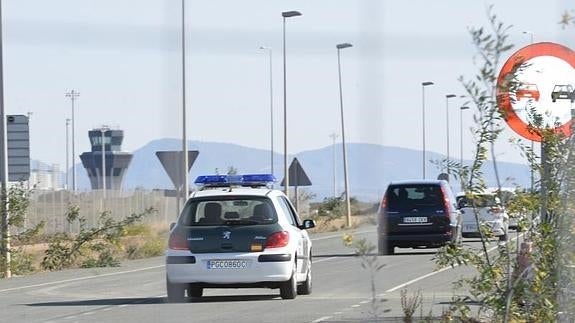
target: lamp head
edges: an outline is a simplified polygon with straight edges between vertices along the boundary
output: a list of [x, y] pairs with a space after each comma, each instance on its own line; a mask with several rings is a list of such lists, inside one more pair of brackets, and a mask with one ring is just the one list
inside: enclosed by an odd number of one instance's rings
[[342, 44], [337, 44], [336, 47], [338, 49], [342, 49], [352, 47], [353, 45], [349, 43], [340, 43]]
[[298, 11], [285, 11], [287, 12], [282, 12], [282, 17], [287, 18], [292, 17], [299, 16], [303, 15]]

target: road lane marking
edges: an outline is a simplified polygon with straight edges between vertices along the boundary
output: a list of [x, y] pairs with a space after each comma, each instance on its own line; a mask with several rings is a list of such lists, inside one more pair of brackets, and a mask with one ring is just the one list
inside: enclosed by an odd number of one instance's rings
[[326, 316], [322, 317], [311, 322], [313, 323], [317, 323], [322, 322], [328, 320], [332, 318], [332, 316]]
[[318, 260], [314, 260], [312, 263], [314, 264], [322, 262], [331, 260], [339, 258], [340, 257], [333, 256], [335, 257], [331, 257]]
[[143, 271], [160, 268], [164, 267], [166, 265], [160, 265], [156, 266], [147, 267], [131, 270], [119, 272], [109, 273], [97, 275], [83, 277], [70, 279], [51, 282], [31, 285], [17, 287], [5, 289], [0, 290], [0, 293], [5, 292], [14, 291], [32, 288], [41, 287], [59, 284], [64, 283], [80, 281], [92, 279], [96, 278], [112, 276], [130, 273], [138, 272]]
[[372, 302], [370, 300], [367, 300], [360, 302], [360, 304], [366, 304]]
[[351, 308], [356, 308], [362, 306], [358, 304], [354, 304], [356, 305], [352, 305]]
[[[405, 283], [396, 286], [387, 290], [383, 293], [378, 295], [379, 297], [383, 296], [387, 293], [391, 293], [398, 290], [399, 289], [406, 287], [414, 283], [430, 277], [450, 269], [456, 268], [460, 266], [459, 264], [456, 264], [453, 266], [444, 267], [438, 270], [424, 275], [411, 280]], [[495, 250], [499, 247], [499, 244], [498, 244], [487, 250], [487, 254]], [[524, 235], [520, 235], [515, 238], [512, 238], [510, 242], [518, 239], [518, 238], [523, 236]]]

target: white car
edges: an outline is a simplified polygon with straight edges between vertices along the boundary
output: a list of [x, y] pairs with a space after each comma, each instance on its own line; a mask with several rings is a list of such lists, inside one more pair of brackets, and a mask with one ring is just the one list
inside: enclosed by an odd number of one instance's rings
[[314, 228], [315, 224], [313, 220], [301, 221], [293, 206], [283, 192], [265, 186], [275, 180], [272, 175], [259, 175], [230, 176], [224, 175], [201, 176], [194, 182], [203, 186], [201, 190], [192, 193], [185, 205], [176, 223], [172, 224], [166, 256], [166, 273], [167, 295], [170, 302], [184, 301], [186, 296], [190, 298], [197, 298], [202, 296], [204, 288], [239, 288], [248, 287], [279, 288], [282, 299], [293, 299], [298, 294], [310, 294], [312, 289], [311, 250], [312, 244], [306, 229]]
[[500, 200], [495, 190], [488, 190], [480, 194], [476, 194], [471, 200], [462, 192], [457, 194], [457, 199], [458, 207], [462, 215], [462, 236], [466, 238], [480, 236], [480, 229], [475, 217], [476, 211], [479, 222], [479, 225], [486, 225], [493, 235], [498, 237], [502, 240], [506, 240], [509, 228], [509, 217], [502, 202]]

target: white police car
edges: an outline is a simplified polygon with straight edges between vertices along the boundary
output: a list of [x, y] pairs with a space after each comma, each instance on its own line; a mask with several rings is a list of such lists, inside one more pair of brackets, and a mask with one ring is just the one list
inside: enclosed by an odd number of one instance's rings
[[166, 256], [166, 278], [168, 301], [173, 302], [183, 301], [185, 297], [194, 298], [201, 297], [205, 288], [239, 288], [248, 287], [279, 288], [281, 297], [285, 299], [293, 299], [298, 294], [310, 294], [312, 289], [311, 262], [311, 241], [305, 230], [316, 226], [313, 220], [301, 221], [293, 206], [281, 191], [272, 189], [266, 186], [276, 180], [273, 175], [263, 174], [232, 176], [222, 175], [199, 176], [194, 183], [203, 187], [190, 195], [176, 223], [172, 224]]

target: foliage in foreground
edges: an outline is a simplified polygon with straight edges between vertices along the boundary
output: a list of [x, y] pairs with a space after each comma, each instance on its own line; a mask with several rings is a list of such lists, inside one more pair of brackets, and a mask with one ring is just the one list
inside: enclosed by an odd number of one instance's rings
[[[573, 259], [572, 253], [566, 257], [558, 257], [561, 246], [573, 246], [573, 211], [569, 207], [575, 185], [567, 185], [574, 177], [573, 142], [552, 130], [556, 125], [543, 125], [543, 118], [531, 111], [531, 130], [542, 136], [544, 144], [542, 166], [533, 163], [537, 157], [524, 144], [519, 147], [524, 152], [535, 171], [540, 171], [542, 180], [536, 183], [535, 190], [541, 194], [521, 194], [512, 209], [525, 214], [535, 214], [542, 210], [541, 222], [526, 221], [525, 226], [529, 228], [520, 245], [514, 246], [510, 241], [500, 241], [492, 253], [487, 248], [487, 238], [483, 233], [481, 237], [482, 247], [480, 251], [455, 245], [446, 246], [435, 256], [438, 267], [462, 265], [468, 265], [476, 270], [476, 276], [459, 280], [455, 286], [469, 291], [470, 296], [454, 299], [451, 310], [464, 320], [479, 320], [491, 322], [551, 322], [559, 320], [561, 316], [573, 317], [573, 309], [567, 304], [560, 304], [562, 292], [561, 286], [573, 286], [573, 274], [565, 270], [564, 259]], [[505, 117], [498, 106], [496, 82], [496, 72], [502, 54], [512, 47], [506, 43], [508, 28], [489, 10], [490, 31], [481, 28], [470, 30], [475, 45], [478, 51], [479, 73], [470, 80], [461, 79], [472, 105], [476, 106], [475, 157], [471, 166], [452, 164], [463, 180], [466, 194], [472, 196], [482, 191], [486, 187], [481, 168], [490, 152], [497, 181], [497, 186], [501, 187], [497, 166], [494, 144], [501, 131], [501, 120]], [[500, 89], [502, 93], [517, 90], [518, 80], [512, 79]], [[480, 304], [479, 313], [473, 313], [467, 304], [470, 300]], [[524, 63], [518, 62], [514, 69], [515, 75], [525, 67]]]
[[97, 227], [88, 228], [86, 218], [80, 215], [80, 209], [72, 205], [69, 209], [67, 216], [67, 220], [69, 224], [78, 222], [79, 228], [79, 234], [72, 236], [64, 233], [54, 236], [47, 250], [40, 266], [46, 270], [58, 270], [75, 266], [92, 267], [119, 266], [119, 261], [115, 254], [119, 249], [119, 244], [120, 239], [125, 233], [125, 229], [131, 225], [139, 221], [149, 214], [155, 212], [154, 208], [149, 208], [143, 212], [138, 214], [133, 214], [119, 221], [115, 220], [110, 216], [110, 212], [103, 212], [100, 216]]

